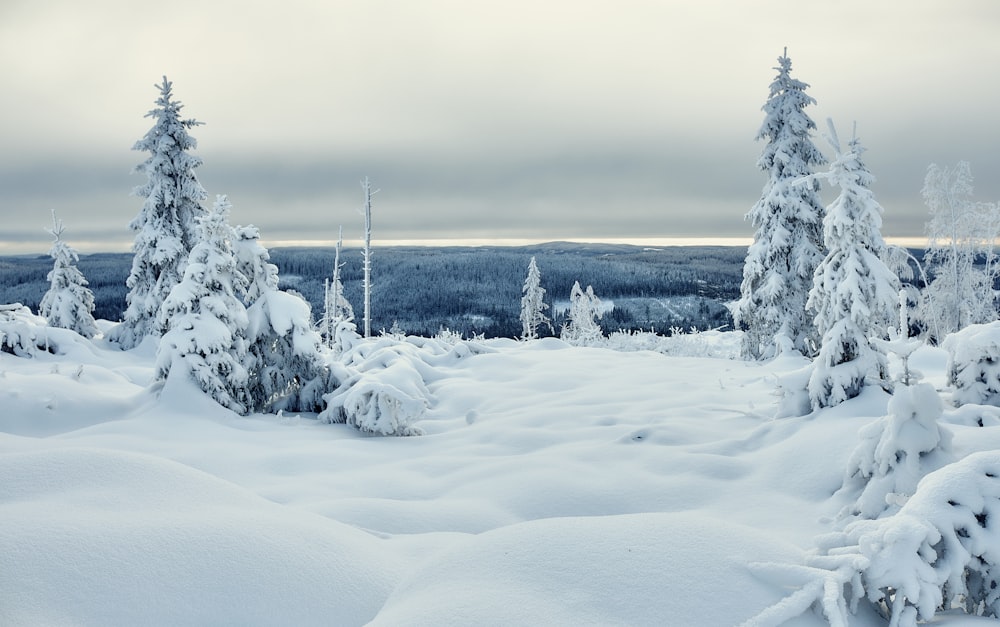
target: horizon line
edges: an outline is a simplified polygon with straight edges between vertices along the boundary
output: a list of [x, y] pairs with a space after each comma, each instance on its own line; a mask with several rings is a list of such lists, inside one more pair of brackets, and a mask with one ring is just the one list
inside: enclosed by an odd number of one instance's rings
[[[740, 247], [749, 246], [753, 241], [753, 237], [711, 237], [689, 236], [685, 237], [674, 237], [562, 238], [445, 238], [377, 239], [372, 241], [372, 248], [387, 247], [521, 247], [563, 242], [576, 244], [609, 245], [629, 245], [643, 247], [676, 247], [717, 246]], [[132, 242], [84, 241], [70, 245], [81, 254], [116, 253], [131, 253]], [[298, 247], [332, 248], [336, 246], [336, 240], [318, 239], [262, 239], [261, 243], [269, 248]], [[0, 255], [46, 255], [48, 250], [48, 244], [45, 250], [40, 249], [37, 242], [25, 243], [0, 242]], [[903, 237], [884, 237], [886, 243], [911, 248], [923, 248], [927, 242], [927, 237], [901, 236]], [[362, 247], [354, 242], [345, 244], [344, 248], [357, 249]]]

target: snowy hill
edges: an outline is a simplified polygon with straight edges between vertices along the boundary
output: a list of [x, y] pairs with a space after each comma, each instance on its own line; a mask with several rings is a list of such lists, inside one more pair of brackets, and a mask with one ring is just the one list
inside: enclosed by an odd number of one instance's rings
[[[277, 625], [736, 625], [789, 595], [795, 586], [752, 567], [758, 563], [799, 564], [845, 502], [837, 492], [860, 429], [885, 413], [888, 396], [876, 388], [834, 409], [799, 418], [776, 419], [775, 378], [804, 366], [805, 360], [784, 358], [768, 363], [572, 347], [553, 338], [523, 344], [501, 339], [429, 359], [421, 368], [432, 401], [419, 426], [426, 435], [407, 438], [367, 438], [351, 427], [319, 423], [313, 415], [235, 415], [211, 401], [195, 388], [173, 379], [161, 390], [150, 389], [155, 347], [150, 342], [125, 353], [64, 332], [56, 353], [24, 358], [0, 354], [0, 625]], [[1000, 435], [952, 412], [948, 424], [958, 456], [1000, 447]], [[937, 387], [943, 387], [944, 352], [924, 347], [912, 361]], [[732, 334], [707, 334], [716, 354], [739, 343]], [[788, 624], [825, 625], [823, 618], [808, 611]], [[861, 611], [855, 625], [884, 625], [882, 618]], [[978, 620], [953, 616], [938, 625], [979, 624]]]

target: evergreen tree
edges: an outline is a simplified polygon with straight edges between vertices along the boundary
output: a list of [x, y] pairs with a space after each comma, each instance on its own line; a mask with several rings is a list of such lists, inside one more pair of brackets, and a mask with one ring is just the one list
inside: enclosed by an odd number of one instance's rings
[[569, 343], [584, 346], [591, 344], [603, 338], [603, 333], [596, 320], [602, 317], [600, 309], [600, 299], [595, 295], [592, 286], [588, 286], [585, 292], [578, 281], [575, 281], [571, 291], [568, 319], [561, 331], [560, 338]]
[[1000, 232], [1000, 214], [996, 205], [989, 203], [978, 203], [972, 200], [973, 178], [969, 162], [961, 162], [954, 168], [941, 168], [933, 163], [928, 169], [922, 194], [932, 216], [927, 226], [928, 240], [925, 258], [931, 280], [924, 291], [921, 314], [933, 339], [940, 341], [948, 334], [970, 325], [991, 322], [997, 318], [995, 284], [1000, 268], [995, 250], [995, 241]]
[[534, 256], [532, 256], [528, 268], [528, 273], [522, 289], [521, 311], [520, 318], [522, 325], [522, 340], [538, 339], [538, 328], [543, 324], [548, 326], [550, 332], [554, 332], [549, 318], [544, 314], [544, 310], [550, 306], [544, 302], [545, 290], [540, 285], [540, 273]]
[[742, 350], [745, 359], [764, 359], [772, 357], [780, 350], [793, 349], [810, 356], [815, 353], [818, 335], [805, 306], [816, 268], [824, 254], [822, 242], [822, 207], [818, 193], [819, 183], [814, 180], [802, 185], [800, 179], [812, 174], [812, 167], [827, 162], [810, 139], [810, 132], [817, 127], [803, 109], [816, 101], [804, 92], [809, 85], [791, 77], [791, 63], [786, 51], [779, 59], [778, 74], [770, 88], [770, 95], [764, 106], [765, 118], [756, 140], [767, 140], [757, 166], [769, 175], [760, 198], [747, 215], [756, 231], [745, 260], [740, 300], [734, 311], [734, 322], [745, 332]]
[[824, 219], [824, 243], [829, 252], [817, 268], [807, 306], [816, 313], [815, 322], [822, 339], [819, 355], [814, 362], [808, 386], [812, 408], [829, 407], [859, 395], [870, 374], [881, 381], [888, 381], [886, 356], [872, 339], [886, 335], [889, 325], [895, 322], [895, 310], [898, 299], [898, 279], [882, 260], [887, 249], [880, 233], [883, 211], [869, 188], [874, 178], [861, 159], [864, 149], [857, 138], [852, 139], [846, 152], [842, 152], [831, 123], [829, 140], [837, 155], [825, 177], [841, 190], [838, 197], [827, 209]]
[[76, 265], [79, 259], [77, 252], [60, 239], [65, 230], [62, 221], [58, 219], [52, 211], [53, 227], [49, 232], [55, 237], [49, 254], [54, 260], [53, 269], [47, 275], [50, 287], [41, 300], [39, 306], [39, 314], [47, 319], [48, 326], [70, 329], [87, 338], [97, 335], [98, 331], [93, 315], [95, 306], [94, 295], [88, 287], [88, 283]]
[[196, 242], [196, 218], [206, 213], [201, 204], [208, 196], [193, 172], [203, 161], [187, 152], [198, 144], [188, 133], [189, 129], [201, 123], [191, 119], [180, 119], [181, 103], [173, 99], [172, 84], [164, 76], [155, 108], [145, 116], [155, 118], [155, 124], [132, 149], [150, 152], [149, 158], [134, 169], [147, 176], [147, 183], [134, 189], [133, 194], [144, 199], [143, 207], [128, 227], [137, 234], [133, 246], [134, 255], [132, 267], [127, 283], [129, 290], [123, 322], [112, 330], [108, 337], [125, 349], [134, 348], [147, 335], [160, 335], [165, 330], [158, 320], [159, 309], [169, 293], [182, 279], [187, 258]]
[[240, 413], [247, 411], [245, 392], [249, 376], [244, 364], [247, 355], [246, 334], [248, 319], [246, 310], [238, 295], [247, 290], [247, 279], [239, 270], [232, 246], [234, 232], [228, 222], [230, 204], [225, 196], [219, 196], [209, 213], [196, 219], [200, 231], [199, 242], [191, 252], [182, 281], [172, 289], [161, 307], [159, 324], [167, 330], [159, 344], [156, 363], [156, 380], [163, 380], [181, 373], [191, 377], [208, 394], [221, 405]]
[[282, 409], [293, 411], [322, 411], [322, 394], [326, 393], [330, 377], [320, 351], [321, 342], [319, 334], [311, 328], [311, 312], [309, 304], [299, 295], [278, 290], [278, 268], [269, 261], [269, 252], [259, 241], [259, 231], [254, 227], [238, 227], [236, 249], [239, 270], [249, 279], [244, 294], [247, 311], [247, 371], [246, 398], [250, 411], [272, 411]]

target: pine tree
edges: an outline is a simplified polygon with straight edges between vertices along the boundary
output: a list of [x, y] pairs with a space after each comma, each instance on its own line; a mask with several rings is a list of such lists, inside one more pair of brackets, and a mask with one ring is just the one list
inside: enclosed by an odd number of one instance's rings
[[791, 77], [791, 63], [786, 51], [779, 59], [778, 74], [770, 88], [770, 95], [764, 106], [765, 118], [756, 140], [767, 140], [757, 166], [769, 176], [760, 198], [747, 215], [756, 231], [745, 261], [740, 299], [734, 312], [735, 323], [745, 332], [742, 350], [745, 359], [764, 359], [772, 357], [780, 350], [793, 349], [810, 356], [815, 353], [818, 334], [805, 308], [815, 269], [824, 254], [822, 240], [822, 205], [818, 194], [819, 184], [816, 180], [803, 185], [799, 180], [812, 174], [812, 167], [827, 162], [810, 139], [810, 132], [817, 127], [803, 109], [816, 101], [804, 92], [809, 85]]
[[569, 343], [584, 346], [589, 345], [603, 338], [603, 333], [596, 320], [601, 318], [600, 299], [595, 295], [592, 286], [588, 286], [585, 292], [578, 281], [576, 281], [571, 290], [568, 319], [561, 331], [560, 338]]
[[161, 339], [157, 353], [156, 381], [183, 373], [191, 378], [208, 394], [221, 405], [240, 413], [247, 411], [245, 393], [248, 377], [244, 364], [247, 355], [246, 332], [248, 321], [247, 312], [238, 294], [247, 291], [247, 279], [237, 266], [232, 246], [234, 232], [228, 222], [230, 204], [225, 196], [219, 195], [209, 214], [196, 218], [199, 229], [199, 242], [192, 250], [181, 282], [172, 289], [161, 307], [159, 324], [167, 330]]
[[543, 312], [550, 306], [544, 302], [545, 290], [540, 285], [540, 273], [533, 255], [528, 266], [528, 273], [522, 291], [520, 319], [522, 323], [522, 340], [538, 339], [538, 329], [542, 324], [547, 325], [550, 331], [554, 333], [550, 320]]
[[187, 130], [202, 123], [192, 119], [182, 120], [179, 114], [184, 105], [173, 99], [172, 84], [164, 76], [156, 107], [146, 115], [156, 120], [154, 126], [134, 145], [133, 150], [148, 151], [151, 156], [133, 170], [147, 175], [147, 183], [134, 189], [134, 195], [145, 199], [141, 210], [128, 226], [136, 235], [133, 246], [134, 255], [132, 267], [127, 283], [129, 290], [123, 322], [112, 330], [108, 337], [125, 349], [133, 348], [149, 335], [158, 336], [165, 330], [158, 321], [159, 309], [169, 293], [182, 279], [187, 258], [196, 242], [196, 217], [206, 215], [201, 204], [208, 196], [193, 172], [203, 161], [187, 152], [198, 145]]
[[99, 333], [93, 315], [95, 304], [94, 295], [88, 287], [87, 281], [76, 265], [79, 259], [77, 252], [60, 239], [65, 230], [62, 221], [57, 219], [54, 211], [52, 211], [53, 227], [49, 232], [55, 237], [49, 254], [54, 260], [53, 270], [48, 273], [50, 287], [41, 300], [39, 306], [39, 314], [47, 319], [49, 326], [70, 329], [89, 339]]
[[239, 269], [249, 280], [243, 295], [248, 319], [247, 330], [247, 370], [246, 399], [250, 411], [273, 411], [281, 409], [292, 411], [322, 411], [322, 394], [326, 393], [330, 377], [320, 352], [321, 341], [318, 333], [311, 328], [311, 309], [301, 296], [278, 290], [278, 268], [269, 261], [269, 252], [259, 241], [259, 231], [254, 227], [237, 227], [236, 255]]
[[884, 336], [895, 319], [899, 285], [898, 279], [882, 260], [887, 249], [880, 233], [883, 211], [869, 188], [874, 178], [861, 159], [864, 149], [857, 138], [852, 139], [846, 152], [842, 152], [831, 122], [829, 140], [837, 156], [829, 172], [822, 176], [840, 189], [839, 195], [827, 209], [824, 219], [824, 243], [829, 252], [817, 268], [807, 307], [816, 313], [815, 322], [822, 339], [820, 353], [814, 362], [808, 386], [811, 403], [814, 409], [833, 406], [860, 394], [868, 375], [882, 381], [888, 381], [887, 360], [879, 345], [871, 340]]
[[925, 259], [931, 279], [923, 294], [922, 315], [932, 337], [939, 342], [946, 335], [972, 324], [991, 322], [997, 318], [996, 295], [993, 287], [1000, 270], [1000, 260], [995, 252], [995, 241], [1000, 232], [1000, 212], [995, 204], [972, 201], [973, 179], [969, 162], [961, 162], [954, 168], [943, 168], [933, 164], [928, 169], [922, 194], [932, 216], [927, 226], [928, 238]]

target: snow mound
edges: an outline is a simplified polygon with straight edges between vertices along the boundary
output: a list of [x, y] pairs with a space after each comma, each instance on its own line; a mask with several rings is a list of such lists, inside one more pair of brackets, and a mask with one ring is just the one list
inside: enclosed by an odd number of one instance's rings
[[[794, 559], [799, 550], [742, 525], [710, 520], [692, 513], [542, 519], [506, 527], [470, 538], [441, 553], [410, 574], [389, 599], [371, 625], [517, 625], [540, 624], [585, 625], [735, 625], [782, 595], [780, 591], [752, 576], [745, 563], [762, 558]], [[798, 625], [823, 625], [817, 617], [803, 616]]]
[[9, 454], [0, 458], [0, 563], [0, 625], [108, 624], [163, 625], [200, 624], [289, 624], [300, 625], [363, 624], [374, 615], [396, 580], [395, 569], [379, 550], [378, 539], [354, 528], [318, 516], [274, 504], [228, 482], [177, 463], [139, 454], [90, 449], [65, 449]]

